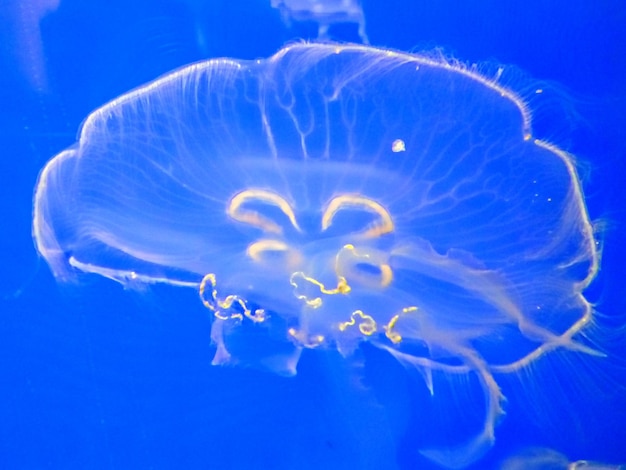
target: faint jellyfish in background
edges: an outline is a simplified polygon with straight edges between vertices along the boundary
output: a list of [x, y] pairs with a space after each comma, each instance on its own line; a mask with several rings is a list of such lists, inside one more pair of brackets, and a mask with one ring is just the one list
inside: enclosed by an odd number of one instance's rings
[[211, 46], [207, 29], [209, 26], [208, 20], [216, 17], [216, 16], [213, 10], [218, 2], [213, 3], [209, 0], [178, 0], [183, 4], [189, 8], [192, 15], [193, 21], [194, 36], [199, 51], [204, 55], [208, 54]]
[[605, 463], [594, 461], [585, 460], [571, 461], [564, 455], [552, 449], [540, 448], [527, 448], [501, 462], [497, 469], [504, 470], [626, 470], [626, 465]]
[[[549, 354], [568, 361], [597, 353], [586, 345], [580, 333], [592, 322], [593, 309], [582, 293], [599, 270], [597, 246], [572, 158], [560, 149], [532, 136], [530, 112], [520, 98], [496, 82], [460, 65], [437, 58], [363, 46], [312, 43], [288, 46], [267, 60], [248, 61], [217, 59], [191, 65], [120, 97], [92, 113], [84, 122], [77, 144], [54, 157], [42, 171], [35, 191], [33, 229], [36, 246], [60, 281], [75, 278], [81, 273], [95, 273], [131, 287], [161, 283], [197, 291], [212, 320], [211, 338], [217, 349], [212, 363], [259, 367], [283, 375], [294, 375], [303, 349], [336, 349], [347, 359], [355, 357], [363, 343], [390, 355], [419, 380], [425, 403], [441, 411], [435, 419], [421, 419], [429, 439], [414, 444], [424, 456], [447, 468], [462, 468], [481, 458], [494, 444], [496, 424], [504, 417], [500, 377], [541, 367], [540, 358]], [[536, 400], [547, 392], [528, 375], [520, 375]], [[469, 412], [470, 427], [457, 424]]]
[[3, 27], [0, 31], [0, 38], [3, 44], [8, 45], [10, 49], [9, 53], [14, 55], [19, 73], [23, 76], [33, 90], [40, 93], [48, 91], [48, 77], [46, 69], [46, 62], [40, 24], [44, 17], [58, 8], [60, 0], [10, 0], [0, 8], [0, 16]]
[[293, 22], [301, 22], [310, 21], [319, 24], [318, 35], [318, 39], [325, 40], [331, 39], [329, 31], [333, 25], [345, 23], [349, 23], [356, 24], [358, 28], [358, 36], [365, 45], [369, 43], [366, 32], [365, 23], [365, 18], [360, 0], [271, 0], [272, 7], [280, 10], [284, 21], [289, 26]]

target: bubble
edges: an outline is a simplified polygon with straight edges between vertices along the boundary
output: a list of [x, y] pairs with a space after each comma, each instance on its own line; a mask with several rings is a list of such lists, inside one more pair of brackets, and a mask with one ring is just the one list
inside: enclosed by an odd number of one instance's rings
[[598, 271], [597, 247], [572, 158], [557, 147], [532, 137], [530, 114], [522, 100], [503, 86], [459, 65], [427, 56], [354, 45], [300, 44], [286, 47], [268, 60], [244, 61], [220, 59], [190, 65], [116, 99], [91, 114], [84, 123], [77, 144], [54, 157], [42, 171], [35, 193], [33, 230], [37, 248], [59, 280], [70, 280], [84, 273], [95, 273], [129, 286], [163, 283], [197, 291], [212, 320], [211, 338], [217, 347], [213, 363], [250, 365], [293, 376], [303, 349], [335, 349], [349, 359], [365, 344], [389, 354], [410, 372], [417, 372], [431, 400], [453, 413], [462, 392], [441, 393], [439, 378], [443, 376], [480, 392], [482, 404], [473, 408], [479, 416], [474, 431], [462, 441], [419, 445], [422, 454], [443, 466], [458, 469], [478, 459], [493, 445], [496, 425], [504, 416], [499, 378], [531, 367], [541, 356], [564, 350], [597, 355], [576, 336], [592, 319], [593, 309], [582, 293]]

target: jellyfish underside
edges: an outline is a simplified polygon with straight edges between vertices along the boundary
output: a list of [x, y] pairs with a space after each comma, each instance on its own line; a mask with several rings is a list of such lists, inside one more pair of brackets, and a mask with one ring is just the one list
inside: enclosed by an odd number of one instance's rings
[[198, 290], [201, 302], [211, 315], [216, 364], [254, 365], [284, 375], [295, 375], [302, 349], [336, 348], [348, 359], [364, 341], [388, 353], [408, 369], [418, 372], [434, 401], [438, 397], [432, 374], [475, 376], [482, 392], [484, 414], [478, 430], [462, 444], [420, 449], [423, 455], [448, 468], [461, 468], [477, 460], [492, 446], [504, 399], [496, 377], [517, 372], [554, 350], [597, 354], [574, 337], [591, 319], [592, 309], [582, 293], [597, 271], [597, 255], [591, 227], [571, 158], [555, 147], [531, 137], [529, 113], [519, 98], [501, 86], [454, 63], [363, 46], [300, 44], [287, 47], [266, 61], [213, 60], [187, 67], [121, 97], [93, 113], [84, 124], [78, 144], [55, 157], [42, 171], [35, 194], [34, 235], [37, 247], [59, 279], [69, 279], [78, 272], [96, 273], [126, 285], [163, 283]]

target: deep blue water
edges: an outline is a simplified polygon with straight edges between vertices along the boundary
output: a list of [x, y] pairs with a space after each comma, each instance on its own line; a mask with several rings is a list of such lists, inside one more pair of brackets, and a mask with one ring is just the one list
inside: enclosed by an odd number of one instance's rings
[[[31, 235], [32, 195], [39, 171], [52, 156], [74, 143], [81, 122], [91, 111], [123, 93], [180, 66], [210, 57], [260, 58], [270, 56], [289, 40], [315, 37], [315, 25], [285, 26], [266, 0], [197, 1], [7, 0], [0, 8], [0, 221], [0, 469], [157, 468], [437, 468], [418, 454], [414, 442], [427, 440], [430, 419], [420, 412], [425, 389], [407, 380], [394, 360], [365, 348], [364, 382], [373, 395], [355, 385], [356, 373], [335, 354], [309, 350], [301, 360], [296, 378], [278, 377], [258, 370], [211, 367], [210, 319], [193, 294], [183, 296], [174, 289], [127, 291], [105, 279], [90, 277], [78, 285], [58, 285], [34, 248]], [[506, 417], [496, 431], [496, 447], [472, 468], [497, 468], [500, 461], [526, 447], [550, 447], [571, 459], [626, 464], [626, 344], [619, 334], [626, 309], [624, 276], [626, 228], [626, 142], [622, 136], [626, 123], [626, 6], [621, 1], [475, 2], [391, 0], [383, 2], [363, 1], [369, 39], [373, 45], [414, 52], [442, 47], [446, 55], [470, 63], [517, 66], [508, 85], [521, 93], [538, 84], [548, 91], [537, 109], [534, 134], [557, 144], [577, 157], [589, 212], [598, 223], [603, 249], [602, 270], [587, 294], [595, 302], [604, 332], [596, 338], [611, 353], [607, 359], [563, 360], [535, 366], [518, 378], [503, 381], [509, 396]], [[336, 30], [337, 39], [357, 40], [354, 29]], [[382, 460], [391, 441], [396, 449], [392, 460]]]

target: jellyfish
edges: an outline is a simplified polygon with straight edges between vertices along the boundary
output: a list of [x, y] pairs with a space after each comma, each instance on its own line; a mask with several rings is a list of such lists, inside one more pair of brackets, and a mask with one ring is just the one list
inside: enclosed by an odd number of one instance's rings
[[441, 399], [435, 376], [469, 378], [478, 390], [482, 405], [479, 428], [461, 442], [418, 448], [424, 456], [447, 468], [461, 468], [479, 459], [494, 444], [496, 424], [503, 418], [504, 397], [498, 378], [527, 369], [545, 355], [561, 351], [597, 355], [578, 335], [592, 320], [593, 309], [583, 292], [598, 271], [598, 250], [572, 156], [551, 144], [533, 137], [530, 112], [521, 98], [497, 82], [457, 63], [434, 57], [357, 45], [305, 43], [288, 46], [266, 60], [247, 61], [216, 59], [189, 65], [114, 100], [92, 113], [84, 122], [76, 144], [54, 157], [42, 170], [35, 190], [33, 232], [37, 249], [61, 282], [94, 273], [130, 287], [164, 284], [195, 291], [212, 322], [211, 338], [216, 348], [213, 365], [251, 365], [286, 376], [295, 375], [302, 350], [337, 350], [348, 360], [365, 346], [388, 356], [421, 381], [432, 401]]
[[271, 0], [271, 6], [280, 10], [284, 21], [288, 25], [295, 21], [312, 21], [319, 25], [318, 34], [319, 39], [329, 39], [329, 30], [332, 25], [342, 23], [352, 23], [358, 25], [358, 36], [363, 43], [367, 44], [368, 40], [365, 28], [365, 18], [360, 0]]
[[60, 0], [35, 0], [30, 2], [9, 1], [3, 5], [3, 10], [0, 14], [5, 25], [0, 33], [3, 43], [16, 44], [11, 48], [11, 53], [15, 55], [16, 66], [25, 83], [38, 93], [48, 93], [48, 73], [46, 69], [46, 62], [44, 56], [44, 48], [40, 24], [45, 17], [59, 8]]
[[604, 463], [585, 460], [571, 461], [564, 455], [555, 450], [546, 448], [533, 448], [521, 449], [514, 455], [501, 462], [498, 468], [502, 470], [607, 470], [622, 470], [626, 468], [624, 465]]

